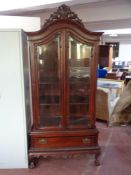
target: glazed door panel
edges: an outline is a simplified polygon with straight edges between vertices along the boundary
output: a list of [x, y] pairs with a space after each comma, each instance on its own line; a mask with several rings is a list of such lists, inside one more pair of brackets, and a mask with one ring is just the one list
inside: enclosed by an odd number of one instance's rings
[[68, 123], [69, 127], [87, 127], [88, 125], [88, 118], [90, 102], [90, 89], [91, 69], [91, 60], [92, 50], [92, 46], [87, 44], [84, 44], [78, 41], [74, 38], [70, 36], [68, 40], [69, 47], [68, 58], [68, 76], [69, 102], [68, 111], [69, 109], [68, 116]]
[[62, 115], [61, 111], [62, 107], [61, 101], [62, 97], [61, 92], [61, 85], [60, 78], [61, 80], [60, 67], [60, 37], [58, 34], [54, 39], [49, 42], [45, 44], [40, 44], [42, 45], [37, 46], [37, 50], [38, 68], [38, 78], [39, 106], [39, 122], [41, 127], [57, 127], [61, 126], [62, 119]]

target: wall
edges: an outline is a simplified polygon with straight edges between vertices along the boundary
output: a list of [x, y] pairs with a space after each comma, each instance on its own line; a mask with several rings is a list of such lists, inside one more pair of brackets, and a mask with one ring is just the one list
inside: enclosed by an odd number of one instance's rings
[[126, 61], [131, 61], [131, 34], [127, 34], [123, 35], [125, 34], [121, 35], [123, 34], [119, 35], [119, 33], [117, 37], [111, 37], [108, 35], [103, 35], [103, 39], [101, 40], [103, 40], [103, 44], [106, 42], [119, 42], [120, 46], [119, 44], [119, 58], [118, 56], [117, 60], [125, 61], [128, 62]]
[[40, 29], [40, 18], [38, 17], [26, 17], [10, 16], [0, 16], [0, 28], [16, 28], [20, 29], [19, 28], [24, 30], [27, 31], [36, 31]]
[[[89, 3], [74, 7], [71, 7], [71, 10], [77, 14], [80, 19], [84, 22], [86, 27], [91, 30], [98, 30], [107, 29], [122, 28], [126, 28], [131, 27], [131, 1], [129, 0], [123, 0], [115, 1], [111, 0], [109, 1], [102, 1], [98, 3]], [[47, 11], [44, 13], [38, 13], [33, 16], [41, 17], [41, 25], [43, 25], [46, 19], [50, 18], [48, 17], [57, 9], [53, 10], [49, 9], [47, 13]]]
[[119, 59], [123, 61], [127, 61], [125, 62], [131, 61], [131, 44], [120, 44], [119, 55]]
[[26, 125], [26, 120], [25, 101], [24, 90], [23, 69], [22, 53], [21, 32], [19, 31], [14, 31], [16, 30], [8, 31], [3, 30], [5, 31], [0, 30], [0, 168], [27, 168], [28, 166], [27, 148]]
[[[27, 48], [26, 37], [22, 38], [21, 37], [22, 34], [20, 29], [15, 28], [21, 28], [27, 31], [36, 31], [40, 29], [40, 18], [36, 17], [18, 17], [0, 16], [0, 75], [0, 169], [15, 168], [28, 168], [27, 138], [26, 118], [28, 122], [30, 120], [25, 117], [31, 115], [30, 109], [29, 92], [28, 78], [24, 79], [23, 75], [27, 75], [28, 71], [26, 62], [29, 62], [26, 60], [27, 56]], [[25, 68], [23, 73], [23, 63]], [[25, 86], [24, 87], [24, 82], [27, 82]], [[14, 28], [16, 29], [9, 29]], [[23, 60], [21, 59], [26, 58]], [[23, 43], [23, 48], [22, 46]]]

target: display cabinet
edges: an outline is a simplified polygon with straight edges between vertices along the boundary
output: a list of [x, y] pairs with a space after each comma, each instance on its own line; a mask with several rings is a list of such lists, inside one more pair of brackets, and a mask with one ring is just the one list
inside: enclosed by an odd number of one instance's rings
[[98, 157], [100, 153], [100, 148], [98, 144], [98, 131], [95, 125], [95, 105], [96, 83], [97, 61], [99, 44], [101, 33], [97, 33], [88, 31], [76, 14], [72, 12], [68, 6], [62, 4], [58, 9], [45, 23], [41, 30], [33, 33], [27, 33], [28, 37], [30, 61], [31, 65], [32, 98], [32, 107], [33, 111], [32, 126], [29, 136], [29, 157], [30, 167], [34, 167], [36, 161], [34, 161], [40, 157], [55, 156], [65, 156], [83, 153], [91, 153], [96, 155], [95, 163], [98, 165]]
[[112, 64], [113, 54], [113, 47], [109, 45], [100, 45], [99, 48], [99, 55], [98, 62], [99, 66], [108, 67], [112, 68]]

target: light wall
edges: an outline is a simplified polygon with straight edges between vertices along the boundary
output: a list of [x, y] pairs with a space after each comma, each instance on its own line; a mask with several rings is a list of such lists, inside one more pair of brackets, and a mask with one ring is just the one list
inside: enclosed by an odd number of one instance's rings
[[125, 62], [131, 61], [131, 44], [120, 44], [119, 55], [119, 59], [123, 61], [127, 61]]
[[28, 165], [27, 152], [26, 126], [25, 103], [24, 93], [23, 76], [22, 52], [21, 38], [21, 34], [20, 31], [16, 31], [14, 30], [10, 31], [4, 30], [0, 30], [0, 158], [0, 169], [5, 168], [27, 168]]
[[0, 16], [0, 28], [6, 28], [6, 29], [8, 28], [13, 29], [11, 28], [17, 29], [15, 28], [19, 29], [22, 29], [26, 31], [36, 31], [40, 29], [40, 18], [38, 17], [26, 17], [10, 16]]
[[[26, 38], [23, 39], [20, 29], [16, 29], [17, 28], [22, 28], [26, 31], [35, 31], [40, 29], [40, 18], [16, 17], [3, 17], [5, 18], [0, 17], [0, 76], [0, 169], [15, 168], [28, 168], [28, 149], [27, 136], [26, 119], [29, 115], [29, 97], [28, 99], [29, 92], [24, 90], [27, 86], [27, 83], [24, 88], [24, 81], [29, 82], [29, 80], [24, 79], [23, 76], [27, 71], [26, 67], [25, 63], [28, 62], [27, 57], [27, 52], [23, 49], [27, 49], [27, 45]], [[26, 71], [23, 71], [23, 63]], [[23, 62], [23, 58], [27, 59]], [[15, 29], [7, 29], [8, 28], [15, 28]], [[26, 107], [28, 104], [28, 110]], [[1, 29], [5, 27], [6, 29]], [[24, 37], [26, 35], [23, 33]], [[1, 22], [4, 20], [4, 23]]]
[[126, 61], [131, 61], [131, 34], [125, 34], [127, 35], [122, 34], [124, 35], [119, 35], [116, 37], [111, 37], [108, 35], [104, 36], [103, 34], [103, 38], [102, 40], [103, 44], [106, 42], [119, 42], [120, 46], [119, 44], [119, 58], [118, 56], [117, 60], [125, 61], [128, 62]]
[[[127, 28], [131, 27], [131, 2], [127, 1], [128, 0], [122, 1], [124, 0], [115, 1], [111, 0], [111, 1], [102, 2], [98, 4], [94, 5], [86, 5], [86, 4], [78, 6], [79, 7], [71, 7], [71, 10], [77, 14], [80, 19], [84, 22], [86, 27], [91, 30], [98, 30], [107, 29], [123, 28]], [[48, 12], [40, 13], [35, 14], [34, 16], [37, 16], [41, 18], [41, 25], [43, 25], [44, 24], [46, 19], [48, 19], [51, 14], [58, 9], [54, 9], [56, 10], [48, 10]]]

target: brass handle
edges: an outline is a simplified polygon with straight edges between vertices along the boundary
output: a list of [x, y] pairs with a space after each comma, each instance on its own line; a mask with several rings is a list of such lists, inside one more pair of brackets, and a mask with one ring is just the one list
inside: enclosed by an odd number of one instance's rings
[[88, 144], [90, 141], [90, 139], [86, 138], [85, 138], [81, 141], [85, 144]]
[[43, 138], [41, 139], [39, 139], [39, 143], [42, 144], [46, 144], [47, 143], [47, 139]]

